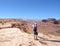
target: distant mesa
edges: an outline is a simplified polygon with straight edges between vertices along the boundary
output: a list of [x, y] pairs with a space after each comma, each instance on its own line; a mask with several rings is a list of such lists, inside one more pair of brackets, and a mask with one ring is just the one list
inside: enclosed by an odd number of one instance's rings
[[49, 20], [43, 19], [42, 22], [47, 22]]
[[53, 18], [48, 18], [48, 21], [55, 21], [57, 19]]
[[60, 20], [56, 20], [55, 18], [49, 18], [47, 19], [43, 19], [42, 22], [49, 22], [55, 24], [60, 24]]

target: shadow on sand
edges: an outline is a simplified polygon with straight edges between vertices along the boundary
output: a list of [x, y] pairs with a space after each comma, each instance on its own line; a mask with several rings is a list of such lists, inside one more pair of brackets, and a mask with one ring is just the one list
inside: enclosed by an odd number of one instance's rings
[[60, 42], [60, 40], [43, 40], [46, 41], [56, 42]]
[[60, 42], [60, 40], [50, 40], [40, 37], [38, 37], [40, 38], [36, 40], [38, 41], [42, 44], [47, 45], [47, 41], [50, 42]]
[[60, 42], [60, 40], [44, 40], [38, 39], [38, 41], [42, 44], [47, 45], [47, 42], [45, 41], [54, 42]]
[[42, 38], [42, 41], [46, 41], [55, 42], [60, 42], [60, 40], [50, 40], [40, 37], [39, 38], [41, 39], [37, 39], [40, 41]]

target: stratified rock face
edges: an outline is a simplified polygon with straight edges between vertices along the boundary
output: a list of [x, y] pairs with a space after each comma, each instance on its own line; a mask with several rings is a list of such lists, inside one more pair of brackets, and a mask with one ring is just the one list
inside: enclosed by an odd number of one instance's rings
[[4, 29], [0, 29], [0, 46], [18, 46], [18, 45], [17, 42], [18, 44], [18, 39], [19, 33], [21, 35], [22, 34], [18, 28], [8, 28]]

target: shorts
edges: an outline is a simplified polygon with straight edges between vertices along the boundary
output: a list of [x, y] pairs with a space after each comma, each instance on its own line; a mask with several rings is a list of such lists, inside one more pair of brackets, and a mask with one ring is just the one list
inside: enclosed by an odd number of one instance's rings
[[34, 35], [38, 35], [38, 32], [34, 32]]

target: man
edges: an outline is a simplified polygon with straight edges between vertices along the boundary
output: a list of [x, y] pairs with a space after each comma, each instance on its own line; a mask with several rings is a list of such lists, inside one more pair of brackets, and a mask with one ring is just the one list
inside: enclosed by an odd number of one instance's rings
[[38, 34], [37, 27], [37, 23], [34, 23], [33, 25], [34, 37], [35, 40], [38, 40]]

